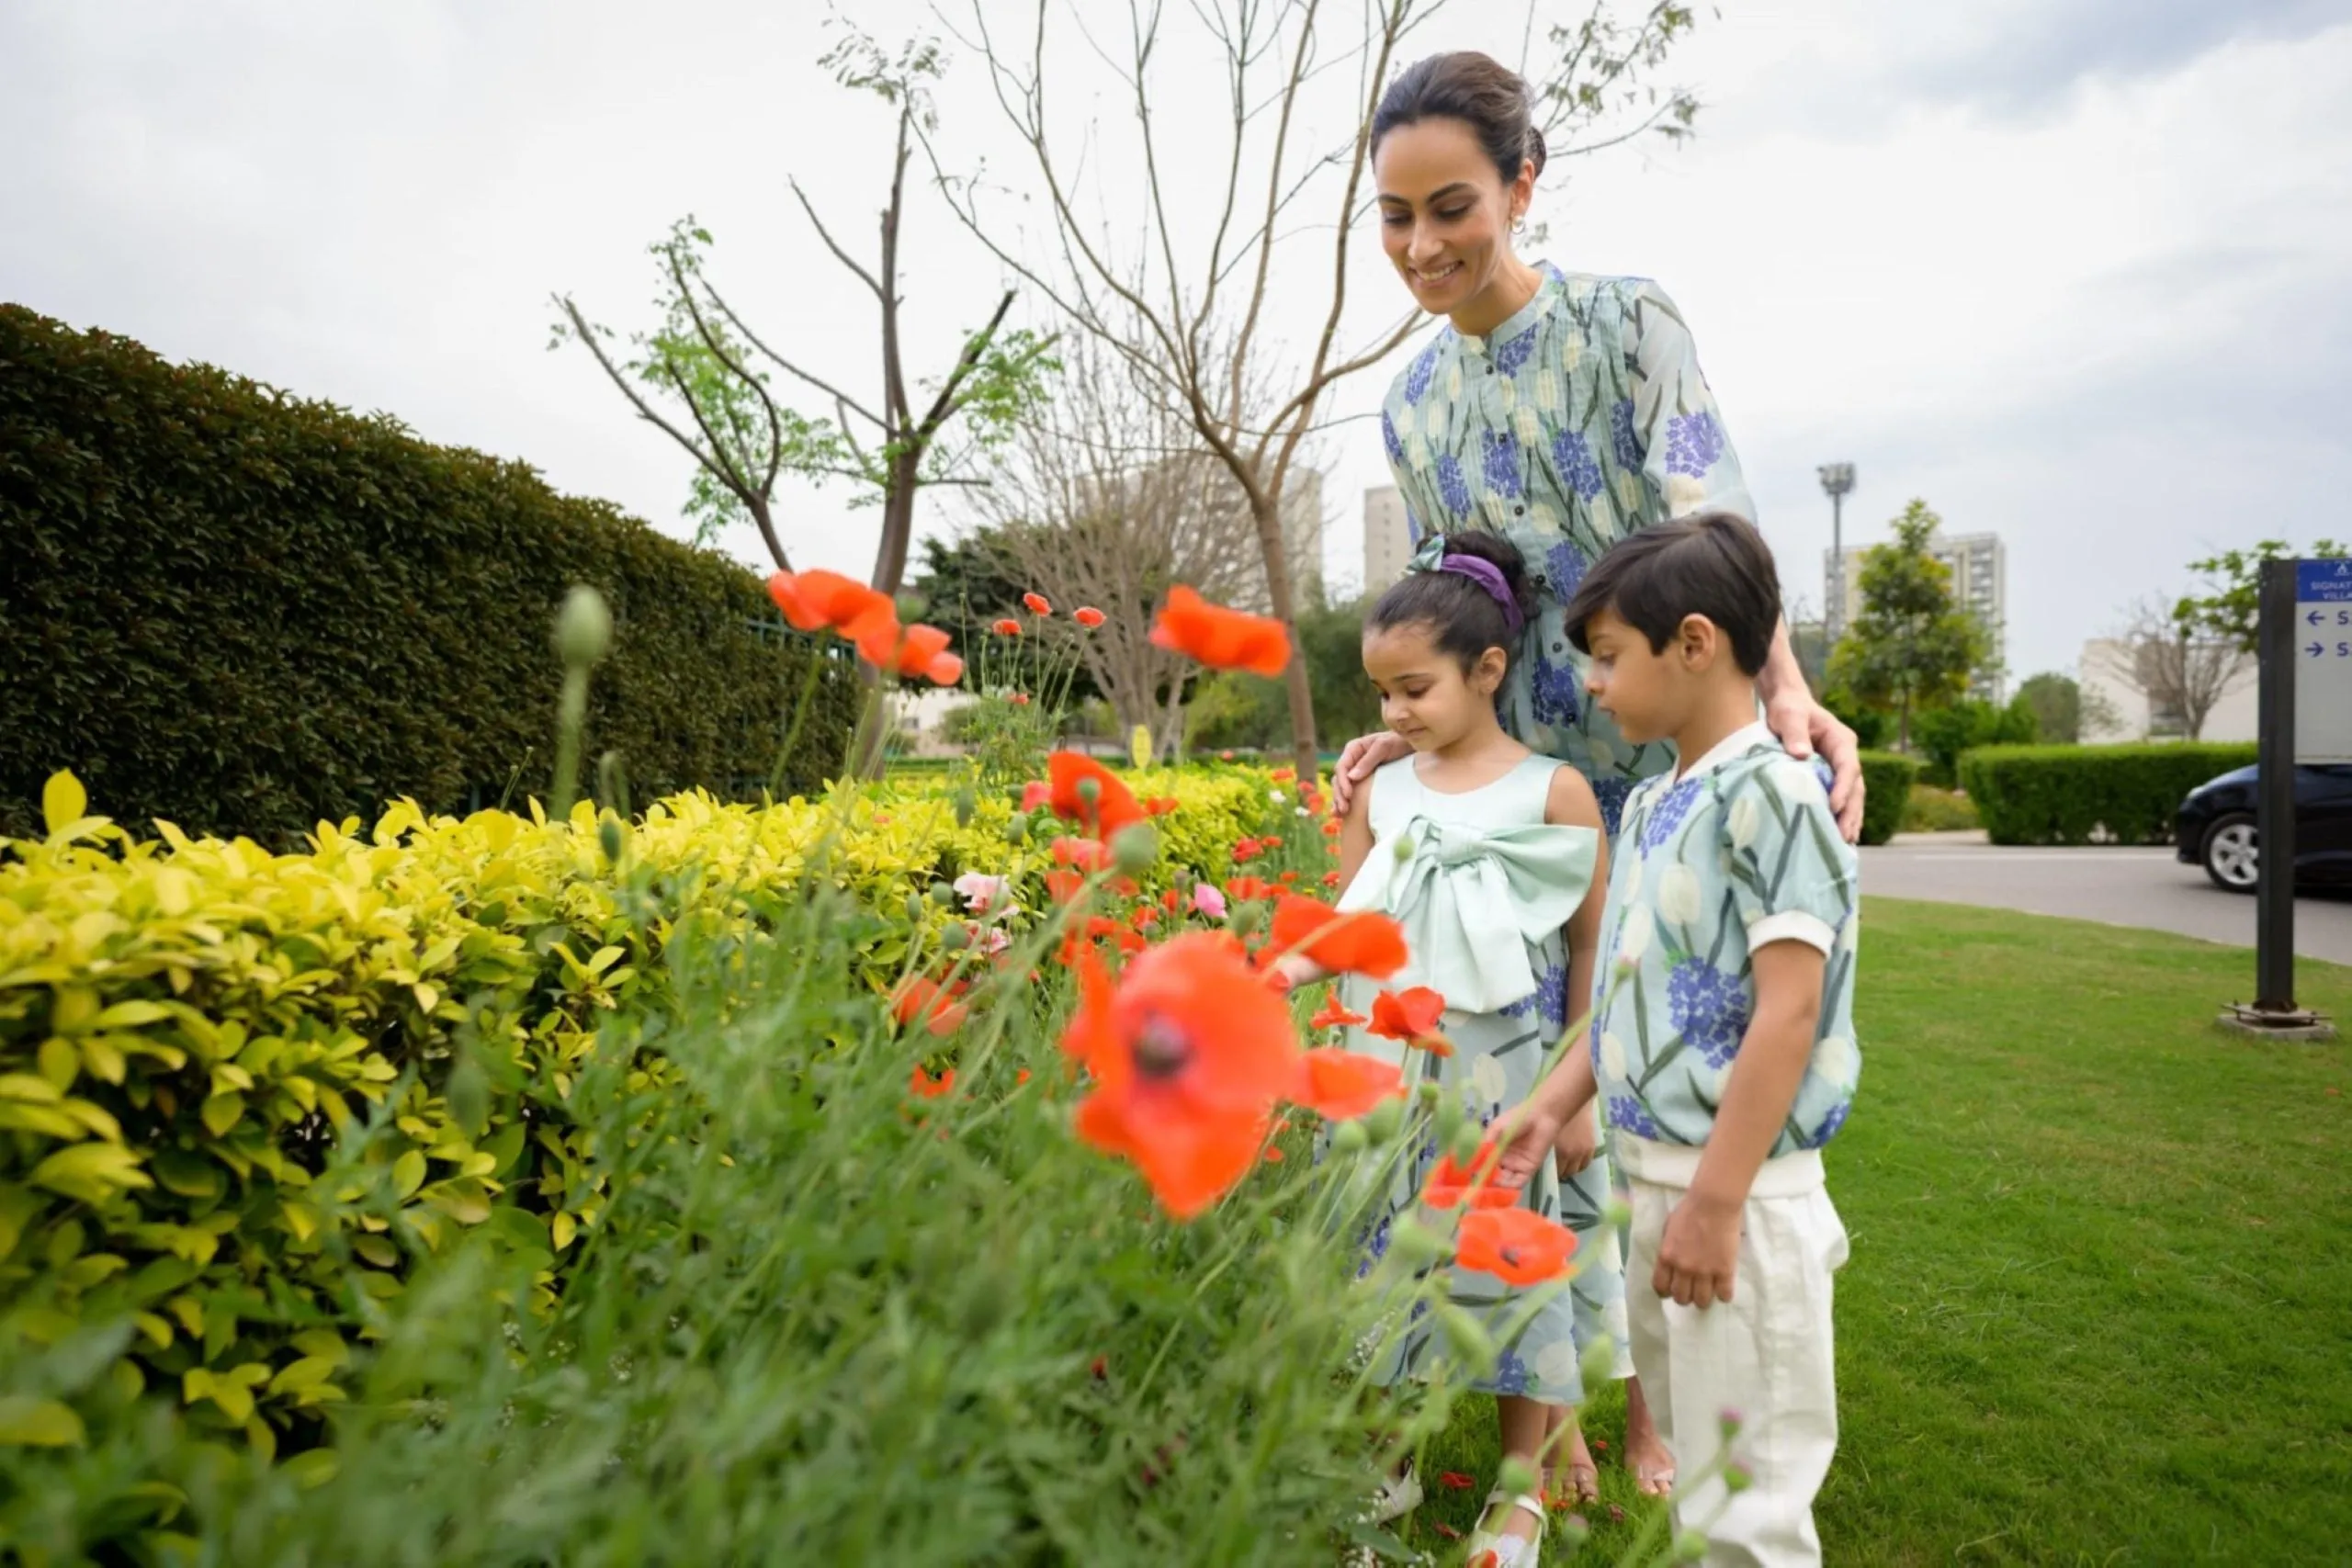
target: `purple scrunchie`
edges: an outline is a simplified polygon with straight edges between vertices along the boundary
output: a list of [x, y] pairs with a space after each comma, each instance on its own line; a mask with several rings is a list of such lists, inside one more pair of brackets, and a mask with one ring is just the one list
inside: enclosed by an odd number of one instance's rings
[[1446, 554], [1440, 559], [1439, 570], [1461, 574], [1476, 581], [1502, 606], [1510, 632], [1517, 634], [1523, 628], [1524, 619], [1506, 578], [1496, 565], [1483, 558], [1464, 554]]

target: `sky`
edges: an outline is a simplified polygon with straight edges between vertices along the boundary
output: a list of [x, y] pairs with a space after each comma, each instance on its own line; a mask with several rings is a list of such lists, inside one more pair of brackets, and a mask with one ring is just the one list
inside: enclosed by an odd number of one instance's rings
[[[2346, 536], [2352, 447], [2352, 9], [2331, 0], [2001, 0], [1929, 7], [1849, 0], [1723, 0], [1657, 73], [1701, 96], [1697, 137], [1556, 159], [1538, 192], [1544, 255], [1567, 269], [1655, 277], [1690, 321], [1792, 599], [1818, 605], [1831, 520], [1815, 466], [1854, 463], [1845, 538], [1867, 544], [1916, 496], [1956, 531], [1996, 531], [2007, 544], [2010, 675], [2065, 668], [2139, 596], [2185, 589], [2193, 558], [2267, 537]], [[816, 3], [526, 4], [7, 0], [0, 29], [0, 299], [359, 410], [390, 412], [425, 437], [528, 461], [561, 491], [604, 497], [679, 535], [691, 460], [628, 410], [577, 346], [548, 347], [557, 291], [622, 331], [650, 323], [650, 243], [688, 212], [714, 232], [713, 275], [772, 341], [863, 395], [879, 385], [874, 300], [824, 250], [786, 187], [796, 177], [845, 246], [869, 258], [890, 161], [890, 111], [821, 70], [828, 13]], [[1114, 243], [1133, 246], [1139, 185], [1131, 104], [1093, 51], [1121, 43], [1123, 6], [1054, 1], [1047, 59], [1054, 142]], [[903, 274], [910, 369], [933, 375], [1008, 284], [1006, 267], [957, 225], [917, 164]], [[1180, 250], [1198, 254], [1227, 151], [1216, 73], [1189, 6], [1171, 6], [1151, 84]], [[970, 50], [950, 39], [938, 144], [950, 173], [981, 177], [1001, 243], [1046, 264], [1034, 176]], [[1386, 478], [1372, 412], [1403, 356], [1345, 382], [1322, 437], [1332, 580], [1361, 576], [1361, 492]], [[794, 563], [867, 571], [876, 520], [839, 485], [787, 489], [779, 506]], [[1278, 251], [1275, 353], [1297, 360], [1329, 289], [1329, 200]], [[1476, 46], [1517, 63], [1529, 31], [1521, 6], [1452, 0], [1414, 37], [1414, 51]], [[1349, 339], [1367, 340], [1409, 307], [1367, 223], [1348, 240]], [[886, 0], [858, 13], [879, 37], [973, 29], [973, 8]], [[1308, 102], [1317, 145], [1350, 132], [1355, 82], [1342, 60]], [[965, 496], [927, 495], [918, 525], [950, 532], [970, 516]], [[1034, 6], [983, 0], [988, 26], [1023, 46]], [[1051, 304], [1029, 288], [1015, 319], [1050, 329]], [[748, 528], [720, 546], [759, 562]], [[1537, 5], [1532, 36], [1571, 13]]]

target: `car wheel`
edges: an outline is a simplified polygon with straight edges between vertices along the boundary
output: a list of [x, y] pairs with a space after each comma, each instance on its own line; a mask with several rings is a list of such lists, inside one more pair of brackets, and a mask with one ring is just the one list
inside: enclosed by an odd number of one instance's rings
[[2216, 822], [2205, 838], [2201, 858], [2204, 868], [2214, 885], [2226, 891], [2250, 895], [2257, 889], [2259, 846], [2256, 819], [2250, 816], [2241, 814], [2225, 817]]

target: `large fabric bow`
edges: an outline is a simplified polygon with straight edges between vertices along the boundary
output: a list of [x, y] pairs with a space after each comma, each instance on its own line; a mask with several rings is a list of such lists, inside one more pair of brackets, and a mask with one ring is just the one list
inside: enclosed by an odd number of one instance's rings
[[1597, 859], [1600, 835], [1588, 828], [1538, 824], [1498, 829], [1455, 827], [1415, 814], [1394, 840], [1377, 846], [1336, 906], [1342, 910], [1370, 909], [1398, 917], [1408, 941], [1413, 983], [1430, 984], [1444, 993], [1449, 1008], [1473, 1012], [1496, 1012], [1533, 994], [1538, 983], [1527, 958], [1527, 944], [1561, 930], [1585, 899]]

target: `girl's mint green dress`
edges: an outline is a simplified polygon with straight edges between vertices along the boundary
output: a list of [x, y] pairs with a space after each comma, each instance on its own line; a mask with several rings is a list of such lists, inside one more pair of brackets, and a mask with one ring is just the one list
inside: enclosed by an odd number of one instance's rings
[[[1531, 1094], [1550, 1048], [1583, 1001], [1570, 1008], [1563, 929], [1590, 888], [1600, 840], [1596, 830], [1544, 823], [1555, 759], [1537, 755], [1480, 789], [1450, 795], [1425, 788], [1409, 756], [1380, 768], [1370, 783], [1374, 850], [1337, 903], [1341, 909], [1377, 909], [1400, 920], [1412, 956], [1407, 970], [1378, 985], [1356, 977], [1342, 983], [1347, 1005], [1368, 1015], [1376, 992], [1430, 986], [1448, 998], [1442, 1027], [1454, 1051], [1445, 1057], [1354, 1030], [1348, 1048], [1402, 1065], [1409, 1090], [1431, 1080], [1459, 1097], [1471, 1120], [1488, 1126]], [[1620, 1237], [1603, 1216], [1611, 1188], [1605, 1159], [1564, 1184], [1548, 1159], [1525, 1190], [1525, 1206], [1576, 1231], [1582, 1267], [1570, 1292], [1555, 1295], [1504, 1348], [1495, 1374], [1470, 1386], [1562, 1404], [1583, 1402], [1578, 1348], [1604, 1333], [1617, 1348], [1619, 1378], [1629, 1374]], [[1372, 1212], [1363, 1237], [1363, 1274], [1385, 1253], [1396, 1220], [1412, 1212], [1441, 1152], [1432, 1137], [1410, 1152]], [[1383, 1338], [1373, 1375], [1383, 1384], [1420, 1374], [1446, 1348], [1419, 1314]], [[1521, 1296], [1491, 1275], [1454, 1269], [1452, 1296], [1482, 1314], [1497, 1335], [1521, 1312]]]

